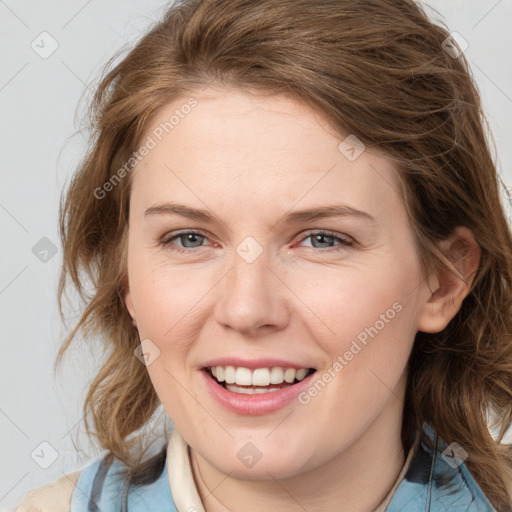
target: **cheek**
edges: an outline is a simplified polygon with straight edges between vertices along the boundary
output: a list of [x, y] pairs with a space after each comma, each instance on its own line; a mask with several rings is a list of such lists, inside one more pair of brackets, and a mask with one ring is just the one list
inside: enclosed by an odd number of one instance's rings
[[331, 280], [324, 279], [324, 287], [303, 287], [301, 297], [316, 314], [309, 323], [309, 329], [313, 331], [317, 342], [330, 359], [330, 365], [325, 380], [332, 380], [334, 384], [328, 386], [335, 395], [332, 400], [337, 415], [346, 411], [359, 411], [362, 401], [376, 411], [389, 396], [405, 370], [416, 332], [416, 314], [414, 283], [417, 269], [415, 265], [398, 267], [392, 260], [387, 268], [375, 266], [375, 271], [358, 272], [339, 272], [339, 279]]
[[188, 322], [194, 313], [194, 309], [199, 306], [198, 301], [207, 291], [204, 272], [186, 271], [165, 264], [149, 265], [143, 261], [139, 262], [134, 258], [130, 270], [130, 290], [136, 313], [140, 334], [156, 340], [164, 340], [171, 337], [180, 324]]
[[303, 315], [303, 319], [308, 319], [314, 331], [340, 352], [346, 350], [353, 339], [357, 339], [363, 343], [371, 339], [393, 337], [402, 331], [409, 336], [413, 330], [415, 309], [411, 300], [414, 295], [412, 285], [414, 281], [415, 269], [411, 268], [399, 272], [395, 263], [363, 269], [344, 268], [321, 270], [325, 274], [320, 278], [303, 280], [301, 286], [297, 283], [301, 300], [313, 314]]

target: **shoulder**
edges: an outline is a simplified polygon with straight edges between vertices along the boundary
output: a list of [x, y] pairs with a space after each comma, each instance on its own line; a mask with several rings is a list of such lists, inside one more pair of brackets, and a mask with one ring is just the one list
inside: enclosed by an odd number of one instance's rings
[[[64, 475], [55, 481], [28, 492], [15, 512], [66, 512], [88, 510], [89, 502], [98, 487], [98, 483], [104, 484], [106, 475], [113, 466], [117, 469], [122, 465], [118, 462], [112, 463], [112, 458], [104, 455], [92, 460], [80, 470]], [[110, 472], [109, 479], [109, 488], [111, 495], [120, 488], [120, 479], [116, 472]]]
[[124, 487], [124, 464], [110, 456], [104, 455], [90, 461], [81, 471], [64, 475], [53, 482], [28, 492], [15, 512], [80, 512], [88, 510], [97, 510], [97, 508], [91, 508], [91, 504], [102, 506], [98, 509], [105, 512], [118, 509], [114, 505], [120, 502]]
[[64, 475], [53, 482], [28, 492], [15, 512], [70, 512], [71, 506], [72, 495], [80, 475], [81, 471], [76, 472]]
[[107, 454], [97, 458], [90, 462], [81, 470], [66, 475], [51, 483], [27, 493], [22, 502], [14, 512], [84, 512], [90, 510], [100, 510], [104, 512], [118, 511], [120, 503], [133, 512], [144, 512], [166, 510], [170, 512], [177, 512], [171, 493], [166, 461], [167, 448], [163, 447], [162, 451], [144, 464], [142, 477], [131, 483], [127, 477], [127, 466], [122, 462]]

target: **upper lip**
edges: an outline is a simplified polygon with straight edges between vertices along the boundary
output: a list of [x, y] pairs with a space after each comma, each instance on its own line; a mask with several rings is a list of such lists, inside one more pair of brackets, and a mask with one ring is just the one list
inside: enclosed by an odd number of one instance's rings
[[220, 358], [215, 358], [204, 363], [203, 368], [218, 366], [230, 366], [247, 368], [253, 370], [259, 368], [267, 368], [278, 367], [299, 369], [304, 368], [308, 369], [313, 367], [307, 364], [304, 365], [299, 363], [276, 358], [264, 358], [249, 360], [233, 357], [224, 357]]

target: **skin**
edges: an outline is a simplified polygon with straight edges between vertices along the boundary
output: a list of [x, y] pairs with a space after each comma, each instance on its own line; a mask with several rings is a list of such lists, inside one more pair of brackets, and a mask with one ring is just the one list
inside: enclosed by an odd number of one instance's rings
[[[199, 104], [147, 155], [134, 171], [130, 204], [126, 304], [142, 339], [149, 338], [161, 352], [147, 369], [163, 406], [190, 447], [193, 473], [206, 511], [301, 511], [344, 510], [353, 512], [373, 510], [387, 494], [404, 464], [405, 455], [400, 436], [407, 362], [417, 330], [437, 333], [454, 317], [468, 291], [481, 253], [470, 231], [462, 227], [442, 243], [466, 281], [448, 270], [426, 279], [421, 267], [413, 235], [391, 161], [368, 148], [352, 162], [337, 147], [347, 134], [335, 133], [315, 111], [285, 96], [253, 96], [239, 91], [209, 88], [193, 95]], [[403, 309], [306, 405], [296, 402], [273, 413], [260, 416], [245, 416], [226, 410], [210, 397], [199, 372], [208, 359], [233, 355], [243, 358], [278, 357], [316, 368], [320, 376], [349, 348], [352, 341], [398, 301]], [[371, 215], [374, 221], [350, 215], [291, 224], [280, 222], [283, 216], [293, 211], [341, 203]], [[144, 215], [148, 208], [172, 201], [209, 211], [223, 221], [213, 224], [168, 214]], [[247, 236], [253, 237], [264, 252], [250, 264], [236, 253], [236, 248]], [[249, 441], [263, 454], [253, 467], [245, 467], [237, 457], [237, 451]], [[148, 127], [145, 137], [187, 100], [182, 97], [163, 108]], [[350, 247], [335, 238], [308, 236], [307, 230], [330, 230], [354, 243]], [[164, 247], [161, 238], [191, 229], [203, 231], [204, 238], [176, 237]]]

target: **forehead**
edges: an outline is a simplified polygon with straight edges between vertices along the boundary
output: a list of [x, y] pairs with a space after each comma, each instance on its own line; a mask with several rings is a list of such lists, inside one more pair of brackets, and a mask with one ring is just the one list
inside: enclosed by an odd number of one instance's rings
[[237, 205], [259, 211], [262, 205], [269, 206], [280, 204], [289, 208], [298, 201], [303, 208], [320, 201], [341, 202], [353, 207], [371, 210], [375, 213], [401, 200], [394, 170], [389, 160], [367, 149], [361, 153], [357, 144], [352, 154], [345, 151], [354, 140], [346, 134], [336, 133], [314, 109], [286, 96], [254, 96], [233, 90], [208, 89], [193, 95], [181, 97], [161, 109], [148, 125], [142, 140], [153, 139], [154, 146], [137, 166], [133, 178], [132, 196], [134, 201], [142, 206], [172, 198], [188, 199], [197, 207], [204, 207], [200, 199], [213, 201], [219, 209]]

